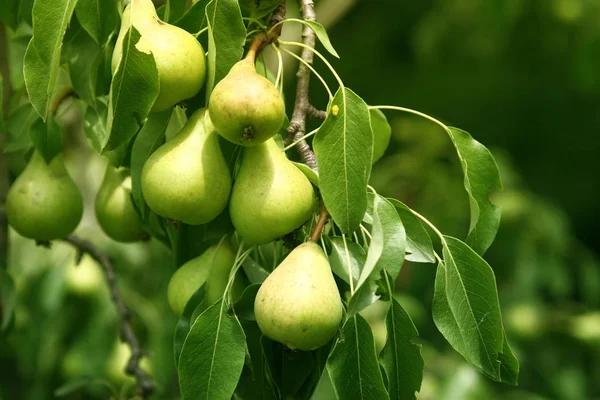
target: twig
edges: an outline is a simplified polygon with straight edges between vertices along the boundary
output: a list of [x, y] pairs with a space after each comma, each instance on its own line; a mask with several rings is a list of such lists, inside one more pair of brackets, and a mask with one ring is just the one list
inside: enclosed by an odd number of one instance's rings
[[[306, 117], [310, 107], [309, 97], [310, 69], [303, 63], [299, 63], [298, 71], [296, 75], [297, 79], [296, 99], [292, 116], [288, 130], [288, 137], [285, 141], [290, 143], [297, 141], [305, 135], [306, 131]], [[302, 160], [306, 164], [312, 169], [316, 171], [318, 168], [315, 154], [305, 140], [300, 140], [296, 146]], [[316, 21], [316, 16], [314, 10], [313, 0], [301, 0], [301, 8], [302, 18], [307, 21]], [[314, 49], [315, 43], [315, 34], [310, 27], [304, 25], [302, 36], [302, 43]], [[304, 47], [301, 54], [301, 58], [308, 64], [312, 64], [313, 58], [313, 52]]]
[[327, 210], [324, 205], [321, 208], [320, 216], [318, 221], [311, 235], [311, 236], [310, 240], [316, 243], [318, 243], [324, 227], [329, 217], [329, 214]]
[[308, 106], [306, 112], [309, 117], [321, 119], [321, 120], [325, 120], [327, 116], [327, 112], [323, 110], [320, 110], [315, 107], [311, 104], [308, 104]]
[[87, 253], [101, 265], [105, 273], [112, 299], [117, 309], [119, 315], [121, 328], [120, 333], [121, 339], [128, 344], [131, 350], [131, 356], [125, 369], [126, 375], [135, 376], [137, 383], [137, 394], [144, 399], [148, 399], [154, 390], [154, 384], [152, 378], [145, 370], [140, 367], [140, 360], [144, 353], [132, 328], [130, 322], [131, 315], [125, 306], [121, 298], [111, 257], [107, 254], [95, 247], [91, 242], [73, 235], [70, 235], [63, 240], [71, 244], [81, 253]]

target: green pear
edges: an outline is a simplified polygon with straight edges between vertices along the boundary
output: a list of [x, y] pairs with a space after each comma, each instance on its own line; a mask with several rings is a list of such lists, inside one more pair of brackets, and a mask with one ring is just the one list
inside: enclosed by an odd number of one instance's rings
[[[195, 292], [205, 283], [204, 308], [212, 305], [223, 296], [229, 277], [230, 272], [234, 264], [236, 257], [235, 248], [226, 240], [218, 244], [212, 246], [199, 256], [185, 263], [173, 274], [168, 287], [168, 301], [173, 311], [178, 315], [183, 314], [186, 305]], [[240, 296], [243, 290], [238, 284], [244, 284], [238, 275], [232, 288], [234, 300]]]
[[27, 166], [11, 186], [6, 199], [6, 213], [9, 224], [22, 236], [40, 241], [48, 241], [65, 237], [75, 229], [81, 220], [83, 209], [83, 200], [79, 190], [67, 172], [61, 154], [57, 155], [48, 164], [36, 150]]
[[231, 189], [231, 178], [228, 166], [218, 144], [218, 136], [211, 130], [206, 128], [204, 119], [205, 109], [201, 109], [195, 112], [177, 135], [154, 152], [147, 160], [142, 171], [141, 186], [144, 197], [150, 208], [160, 216], [192, 225], [204, 224], [216, 218], [226, 206]]
[[232, 191], [229, 208], [231, 219], [236, 230], [244, 239], [247, 244], [251, 245], [268, 243], [297, 229], [310, 218], [314, 210], [316, 202], [314, 191], [310, 182], [306, 177], [293, 163], [289, 161], [272, 138], [266, 142], [256, 146], [244, 148], [242, 161]]
[[105, 233], [111, 238], [116, 241], [123, 242], [131, 242], [140, 240], [147, 236], [143, 229], [141, 219], [134, 206], [131, 195], [131, 178], [128, 168], [116, 168], [108, 163], [103, 181], [97, 194], [95, 202], [95, 213], [100, 226]]
[[291, 349], [313, 350], [324, 345], [335, 336], [341, 322], [343, 311], [340, 295], [331, 271], [327, 256], [315, 242], [306, 242], [294, 249], [267, 278], [260, 287], [255, 300], [254, 310], [257, 323], [264, 335], [287, 346]]
[[285, 105], [279, 92], [269, 80], [256, 72], [253, 60], [247, 57], [234, 65], [226, 76], [214, 87], [209, 100], [209, 109], [210, 117], [215, 128], [224, 138], [239, 145], [252, 146], [264, 142], [280, 131], [284, 122], [285, 116]]
[[115, 73], [122, 57], [124, 37], [131, 23], [139, 32], [142, 37], [135, 46], [139, 51], [153, 55], [158, 72], [160, 84], [160, 91], [152, 109], [153, 112], [165, 110], [184, 100], [195, 96], [200, 90], [205, 82], [206, 72], [206, 63], [204, 49], [194, 36], [182, 29], [159, 20], [152, 0], [132, 0], [125, 9], [122, 16], [122, 22], [119, 34], [112, 57], [112, 72]]

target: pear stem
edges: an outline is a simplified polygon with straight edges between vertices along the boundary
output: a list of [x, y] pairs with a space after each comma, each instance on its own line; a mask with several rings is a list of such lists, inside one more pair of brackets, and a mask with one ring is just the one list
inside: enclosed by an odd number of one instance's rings
[[256, 58], [266, 46], [277, 41], [281, 32], [281, 22], [284, 20], [286, 12], [286, 4], [284, 0], [278, 7], [278, 8], [273, 11], [269, 24], [265, 31], [259, 33], [253, 38], [246, 56], [245, 60], [251, 61], [253, 65]]
[[71, 244], [79, 251], [80, 255], [86, 253], [101, 265], [104, 271], [110, 291], [112, 300], [116, 307], [120, 320], [120, 332], [121, 340], [128, 344], [131, 350], [131, 356], [126, 366], [125, 370], [126, 374], [135, 377], [137, 384], [137, 394], [144, 399], [148, 399], [154, 390], [154, 384], [152, 378], [145, 370], [140, 367], [140, 360], [145, 354], [141, 347], [133, 329], [130, 323], [131, 314], [125, 306], [121, 297], [111, 256], [94, 246], [91, 242], [73, 235], [69, 235], [63, 240]]
[[316, 243], [318, 243], [319, 239], [321, 235], [325, 225], [329, 217], [329, 214], [327, 210], [324, 205], [321, 208], [320, 216], [318, 221], [312, 233], [310, 240]]

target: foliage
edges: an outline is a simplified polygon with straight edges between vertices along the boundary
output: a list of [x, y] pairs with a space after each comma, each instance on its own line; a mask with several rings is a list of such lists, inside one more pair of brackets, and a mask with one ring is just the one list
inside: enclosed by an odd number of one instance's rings
[[[18, 175], [33, 148], [50, 160], [62, 149], [78, 184], [91, 192], [97, 188], [106, 162], [131, 167], [133, 203], [152, 241], [124, 246], [105, 239], [97, 228], [79, 227], [77, 233], [97, 240], [116, 260], [125, 300], [132, 307], [136, 329], [150, 353], [150, 370], [158, 385], [156, 399], [173, 397], [175, 376], [181, 397], [214, 399], [247, 398], [296, 398], [385, 399], [407, 399], [442, 394], [435, 398], [466, 398], [496, 391], [503, 397], [517, 393], [506, 385], [492, 384], [480, 376], [509, 385], [518, 384], [521, 342], [511, 351], [501, 312], [503, 287], [517, 281], [535, 293], [551, 290], [567, 298], [574, 281], [561, 284], [539, 278], [520, 279], [505, 272], [516, 260], [500, 257], [492, 244], [501, 225], [498, 204], [508, 201], [496, 192], [503, 187], [493, 154], [471, 135], [411, 109], [392, 106], [370, 106], [345, 84], [325, 56], [309, 48], [333, 73], [339, 87], [328, 97], [326, 117], [310, 139], [319, 167], [318, 172], [297, 163], [316, 188], [321, 204], [330, 214], [319, 242], [328, 257], [346, 312], [338, 334], [325, 346], [309, 352], [294, 352], [262, 335], [254, 318], [253, 305], [259, 286], [299, 242], [309, 240], [322, 215], [317, 211], [299, 230], [271, 243], [248, 247], [235, 232], [227, 212], [201, 226], [176, 224], [154, 213], [146, 203], [141, 189], [142, 168], [149, 155], [180, 130], [188, 115], [207, 104], [213, 88], [244, 55], [244, 45], [266, 30], [273, 7], [230, 0], [198, 1], [186, 10], [184, 1], [169, 0], [158, 14], [208, 43], [207, 87], [183, 106], [159, 113], [149, 113], [159, 91], [159, 73], [153, 56], [135, 48], [141, 34], [132, 26], [123, 40], [123, 60], [113, 76], [110, 66], [120, 8], [116, 1], [102, 2], [106, 9], [99, 18], [91, 13], [94, 0], [37, 1], [28, 12], [26, 2], [8, 1], [1, 15], [9, 33], [11, 52], [21, 54], [9, 66], [13, 94], [7, 120], [0, 126], [8, 132], [4, 148], [13, 176]], [[37, 248], [12, 232], [10, 269], [0, 271], [3, 310], [1, 340], [9, 345], [0, 355], [17, 362], [17, 369], [3, 376], [1, 395], [38, 399], [52, 391], [61, 396], [103, 398], [107, 393], [127, 399], [134, 394], [135, 382], [123, 374], [109, 372], [112, 354], [116, 354], [117, 320], [102, 282], [97, 282], [89, 295], [75, 288], [70, 273], [76, 254], [59, 242], [50, 250]], [[434, 131], [429, 124], [415, 127], [423, 132], [446, 133], [453, 164], [423, 183], [425, 188], [445, 188], [438, 182], [451, 173], [456, 185], [442, 200], [461, 222], [448, 221], [439, 206], [394, 193], [386, 184], [397, 173], [409, 174], [391, 160], [406, 154], [403, 149], [372, 166], [376, 126], [391, 126], [392, 136], [406, 131], [394, 111], [420, 116], [442, 128]], [[166, 286], [173, 269], [202, 254], [210, 245], [232, 239], [238, 251], [223, 297], [208, 308], [202, 305], [206, 288], [200, 286], [177, 321], [166, 305]], [[537, 265], [548, 261], [536, 242], [560, 243], [560, 239], [525, 235], [517, 253]], [[305, 23], [328, 52], [344, 61], [344, 53], [319, 23], [291, 19], [283, 24]], [[220, 144], [234, 177], [242, 148], [220, 139]], [[431, 389], [431, 383], [441, 376], [449, 382], [475, 381], [481, 386], [458, 391], [461, 386]], [[74, 121], [83, 128], [89, 147], [81, 146], [63, 126]], [[232, 291], [238, 272], [248, 281], [242, 296], [234, 301]], [[268, 51], [277, 56], [282, 49], [304, 48], [306, 44], [282, 41]], [[435, 165], [436, 150], [424, 145], [414, 153]], [[409, 289], [402, 283], [408, 269], [423, 279]], [[283, 74], [294, 75], [278, 63], [274, 82], [283, 91]], [[16, 382], [35, 375], [32, 387], [5, 384], [14, 375]], [[553, 210], [531, 206], [555, 227]], [[447, 366], [460, 366], [452, 376], [438, 370], [437, 357]], [[592, 285], [585, 290], [586, 302], [599, 304]], [[432, 333], [436, 327], [455, 352], [444, 352], [441, 338]], [[583, 342], [580, 328], [559, 333]], [[597, 261], [582, 250], [587, 270], [592, 271]], [[382, 310], [372, 319], [368, 311], [383, 304]], [[497, 280], [489, 260], [502, 270]], [[289, 152], [289, 157], [303, 161], [302, 153]], [[566, 245], [554, 250], [566, 259]], [[432, 315], [425, 315], [424, 306], [432, 305]], [[540, 348], [530, 354], [541, 360]], [[508, 333], [519, 332], [507, 322]], [[566, 229], [555, 236], [569, 237]], [[554, 271], [566, 270], [554, 262]]]

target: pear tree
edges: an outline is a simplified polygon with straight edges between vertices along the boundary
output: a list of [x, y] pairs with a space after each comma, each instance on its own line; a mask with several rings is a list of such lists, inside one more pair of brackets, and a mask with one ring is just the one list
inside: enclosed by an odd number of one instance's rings
[[[107, 160], [105, 174], [94, 202], [96, 222], [113, 241], [129, 243], [151, 240], [164, 244], [172, 254], [173, 264], [151, 266], [173, 271], [164, 297], [179, 320], [173, 328], [173, 353], [170, 368], [176, 370], [179, 393], [184, 400], [275, 399], [311, 399], [319, 385], [330, 384], [336, 399], [415, 399], [421, 387], [424, 365], [417, 331], [411, 317], [394, 296], [396, 282], [406, 262], [436, 265], [432, 318], [444, 338], [472, 366], [492, 381], [516, 385], [520, 368], [503, 328], [494, 272], [482, 256], [494, 240], [501, 212], [488, 198], [501, 186], [498, 169], [491, 153], [468, 133], [415, 110], [393, 105], [369, 105], [345, 84], [329, 61], [340, 56], [316, 16], [312, 0], [299, 0], [302, 19], [288, 17], [286, 3], [276, 0], [170, 0], [157, 9], [151, 0], [35, 0], [31, 13], [31, 36], [22, 60], [26, 92], [19, 101], [32, 112], [23, 133], [8, 135], [4, 150], [24, 165], [9, 190], [4, 209], [14, 233], [48, 246], [52, 240], [67, 242], [102, 266], [120, 322], [122, 339], [129, 349], [125, 371], [136, 383], [123, 396], [151, 398], [158, 388], [150, 370], [141, 361], [152, 360], [151, 344], [143, 341], [144, 324], [132, 318], [120, 293], [114, 258], [91, 238], [81, 238], [77, 229], [83, 213], [82, 195], [62, 163], [67, 143], [57, 122], [57, 109], [69, 99], [78, 104], [83, 130], [91, 148]], [[468, 234], [463, 239], [446, 235], [425, 216], [396, 199], [384, 197], [370, 183], [372, 165], [385, 154], [392, 133], [387, 118], [393, 112], [413, 114], [438, 125], [449, 136], [461, 162], [471, 215]], [[387, 300], [381, 315], [377, 338], [363, 314], [377, 300]], [[301, 24], [302, 41], [282, 40], [282, 27]], [[323, 109], [309, 95], [310, 83], [324, 86]], [[22, 117], [18, 107], [9, 111], [6, 126]], [[66, 382], [60, 393], [80, 390], [83, 384]], [[284, 59], [299, 62], [293, 72]], [[322, 76], [324, 72], [335, 79], [335, 86]], [[324, 70], [312, 65], [316, 57]], [[284, 86], [284, 76], [295, 78]]]

